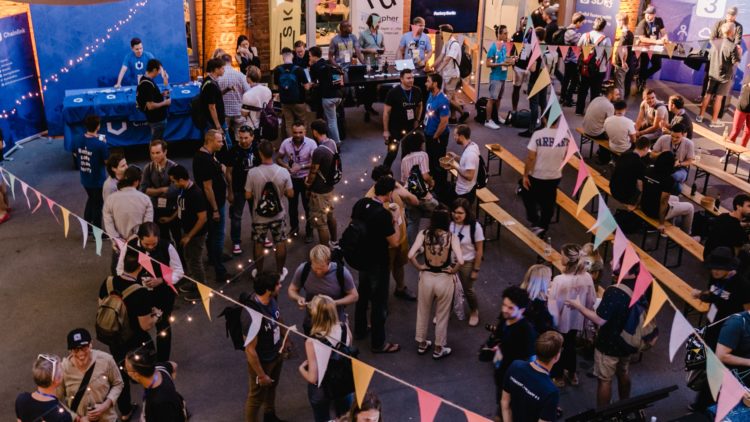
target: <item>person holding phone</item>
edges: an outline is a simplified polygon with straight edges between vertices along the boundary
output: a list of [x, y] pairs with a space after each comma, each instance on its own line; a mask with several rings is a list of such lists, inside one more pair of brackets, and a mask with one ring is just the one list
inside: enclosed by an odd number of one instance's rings
[[[378, 14], [373, 13], [368, 16], [366, 22], [368, 28], [361, 32], [358, 40], [362, 54], [364, 57], [364, 62], [368, 70], [377, 70], [379, 67], [379, 59], [385, 51], [384, 46], [384, 38], [383, 34], [379, 32], [380, 18]], [[366, 85], [360, 94], [365, 108], [365, 122], [370, 122], [370, 114], [378, 116], [378, 112], [371, 107], [373, 103], [376, 95], [376, 85]]]

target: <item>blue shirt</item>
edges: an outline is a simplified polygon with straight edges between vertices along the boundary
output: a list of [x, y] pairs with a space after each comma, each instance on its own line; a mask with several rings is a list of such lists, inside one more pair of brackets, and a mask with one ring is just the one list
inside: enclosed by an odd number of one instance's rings
[[156, 58], [150, 52], [144, 51], [140, 57], [136, 57], [134, 53], [131, 51], [124, 58], [122, 65], [128, 69], [123, 79], [122, 85], [137, 85], [140, 77], [146, 73], [146, 67], [149, 60]]
[[547, 421], [555, 421], [557, 407], [559, 400], [559, 391], [552, 382], [549, 375], [534, 369], [529, 362], [517, 360], [511, 364], [505, 375], [503, 386], [503, 391], [509, 393], [511, 397], [510, 405], [514, 421], [537, 421], [541, 419]]
[[417, 49], [420, 61], [424, 61], [426, 53], [432, 53], [432, 46], [429, 37], [423, 32], [420, 36], [415, 38], [412, 32], [409, 32], [403, 35], [399, 43], [399, 48], [404, 47], [404, 59], [413, 59], [412, 49]]
[[450, 115], [450, 104], [448, 99], [442, 91], [436, 96], [430, 94], [427, 102], [425, 118], [425, 134], [431, 136], [435, 134], [439, 125], [441, 117], [442, 118]]
[[[507, 51], [504, 43], [498, 52], [497, 48], [496, 43], [493, 43], [490, 48], [487, 55], [487, 61], [494, 63], [502, 63], [506, 61]], [[507, 79], [507, 67], [499, 66], [491, 68], [490, 76], [490, 80], [503, 81]]]
[[105, 161], [109, 155], [108, 145], [97, 138], [92, 138], [82, 135], [73, 139], [73, 150], [76, 155], [76, 161], [80, 174], [80, 182], [86, 188], [102, 188], [106, 178]]

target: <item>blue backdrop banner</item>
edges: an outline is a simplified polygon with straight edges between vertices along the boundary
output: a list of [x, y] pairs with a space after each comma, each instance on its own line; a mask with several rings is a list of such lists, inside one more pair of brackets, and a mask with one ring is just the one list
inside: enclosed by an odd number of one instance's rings
[[136, 37], [141, 38], [145, 50], [160, 60], [168, 73], [170, 83], [181, 83], [189, 81], [189, 75], [183, 6], [182, 0], [128, 0], [105, 4], [76, 6], [31, 5], [31, 9], [39, 66], [43, 81], [49, 79], [45, 96], [45, 108], [50, 135], [63, 135], [62, 107], [66, 90], [114, 86], [123, 61], [131, 52], [130, 39]]
[[4, 136], [6, 153], [18, 141], [37, 134], [44, 131], [46, 127], [43, 107], [29, 26], [28, 15], [26, 13], [0, 18], [0, 128]]
[[613, 43], [616, 27], [616, 22], [615, 17], [618, 12], [620, 5], [620, 0], [576, 0], [576, 11], [582, 13], [586, 18], [581, 30], [584, 33], [591, 30], [593, 22], [597, 17], [602, 17], [606, 19], [607, 24], [603, 31], [610, 39]]

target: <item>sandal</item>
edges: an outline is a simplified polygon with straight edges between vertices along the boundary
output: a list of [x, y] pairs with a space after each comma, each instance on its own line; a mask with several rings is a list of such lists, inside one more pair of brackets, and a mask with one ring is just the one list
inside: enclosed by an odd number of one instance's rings
[[423, 343], [418, 344], [417, 353], [420, 355], [424, 355], [427, 351], [432, 345], [431, 341], [428, 340]]
[[371, 349], [371, 352], [376, 354], [393, 353], [400, 351], [400, 347], [398, 344], [392, 343], [385, 343], [382, 348], [378, 349]]
[[448, 356], [452, 353], [452, 349], [448, 347], [444, 346], [440, 349], [439, 353], [438, 351], [433, 352], [433, 356], [432, 354], [433, 359], [438, 360]]

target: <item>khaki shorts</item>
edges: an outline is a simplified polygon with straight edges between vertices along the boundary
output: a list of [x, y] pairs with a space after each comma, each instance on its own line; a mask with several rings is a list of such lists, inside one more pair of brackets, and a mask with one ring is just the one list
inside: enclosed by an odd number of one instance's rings
[[630, 360], [631, 356], [618, 357], [610, 356], [604, 354], [595, 349], [594, 360], [594, 374], [599, 380], [609, 382], [618, 373], [627, 374], [629, 369]]
[[409, 247], [408, 242], [404, 239], [405, 240], [398, 245], [400, 246], [389, 248], [389, 257], [390, 269], [392, 270], [396, 268], [405, 266], [409, 261], [408, 256]]
[[522, 84], [528, 80], [530, 73], [528, 70], [518, 67], [514, 66], [513, 68], [514, 72], [514, 76], [513, 85], [516, 86], [522, 86]]
[[309, 201], [310, 213], [309, 218], [312, 220], [311, 223], [313, 227], [318, 228], [325, 226], [328, 220], [328, 214], [334, 210], [334, 202], [333, 200], [335, 195], [334, 190], [330, 192], [322, 195], [311, 191]]
[[443, 90], [446, 95], [450, 97], [450, 96], [454, 95], [461, 81], [461, 77], [453, 77], [447, 80], [444, 80], [443, 85]]

